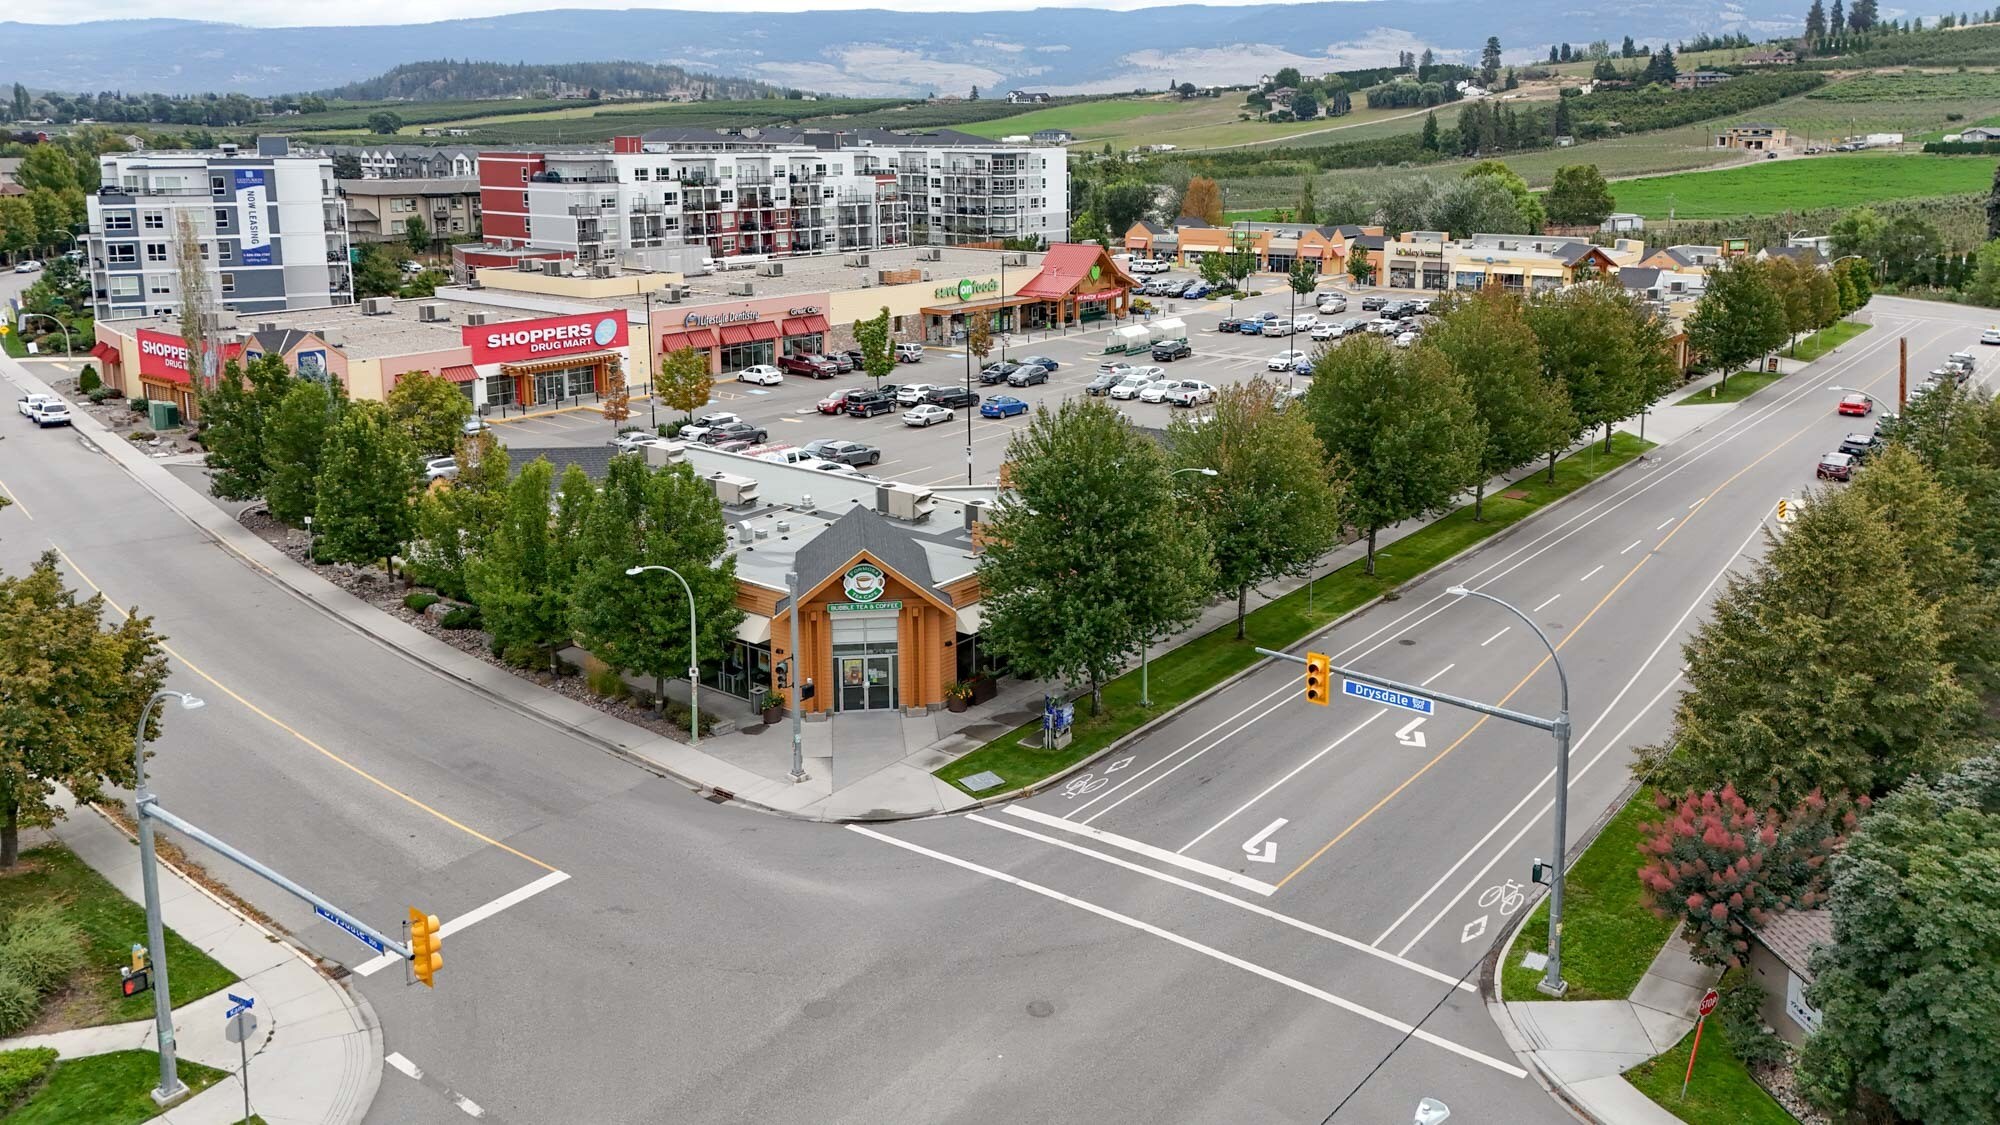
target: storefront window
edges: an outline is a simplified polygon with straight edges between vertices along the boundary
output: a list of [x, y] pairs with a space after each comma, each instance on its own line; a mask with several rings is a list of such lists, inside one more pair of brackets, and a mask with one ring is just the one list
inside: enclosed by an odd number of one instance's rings
[[595, 394], [596, 389], [595, 378], [596, 370], [593, 366], [567, 369], [568, 392], [572, 397]]
[[802, 335], [784, 337], [784, 355], [802, 354], [824, 354], [824, 336], [820, 332]]
[[497, 374], [485, 378], [485, 400], [488, 405], [512, 405], [516, 402], [515, 389], [515, 380], [511, 375]]
[[565, 396], [565, 380], [563, 371], [540, 372], [534, 376], [535, 384], [535, 402], [543, 404], [555, 402]]
[[772, 363], [774, 358], [774, 346], [772, 341], [753, 341], [748, 343], [723, 347], [721, 354], [721, 369], [726, 372], [738, 371], [751, 366]]

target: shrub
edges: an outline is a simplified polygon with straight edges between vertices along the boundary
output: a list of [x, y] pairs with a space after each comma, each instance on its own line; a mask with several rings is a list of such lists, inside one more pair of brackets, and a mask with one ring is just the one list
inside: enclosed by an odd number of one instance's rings
[[1782, 1061], [1788, 1053], [1785, 1042], [1764, 1026], [1761, 1008], [1766, 997], [1762, 988], [1746, 972], [1738, 970], [1726, 974], [1722, 981], [1716, 1014], [1722, 1025], [1733, 1054], [1746, 1065], [1766, 1065]]
[[112, 393], [110, 388], [99, 386], [87, 392], [86, 396], [92, 404], [101, 404], [111, 397]]
[[45, 1077], [56, 1061], [58, 1052], [51, 1047], [22, 1049], [0, 1052], [0, 1114], [7, 1112], [24, 1094], [33, 1088]]
[[33, 1021], [40, 1010], [40, 997], [38, 992], [14, 973], [12, 965], [0, 965], [0, 1036], [12, 1035]]
[[464, 629], [479, 628], [481, 621], [479, 610], [475, 607], [467, 606], [458, 606], [446, 613], [441, 620], [440, 625], [446, 629]]
[[[666, 718], [675, 725], [685, 729], [690, 728], [690, 708], [679, 703], [669, 701], [666, 710]], [[715, 721], [714, 715], [704, 713], [701, 724], [701, 734], [712, 733]]]
[[496, 642], [495, 653], [504, 663], [510, 666], [525, 669], [538, 669], [546, 666], [546, 660], [541, 649], [533, 644], [523, 643], [500, 645]]
[[102, 382], [93, 365], [86, 364], [80, 373], [78, 382], [79, 390], [86, 394], [94, 391], [102, 387]]
[[616, 670], [608, 667], [601, 667], [589, 673], [586, 679], [587, 685], [593, 693], [603, 698], [620, 699], [630, 694], [630, 688]]
[[145, 414], [149, 409], [149, 401], [143, 397], [135, 397], [130, 400], [130, 407], [135, 414]]
[[142, 429], [137, 429], [128, 434], [128, 440], [136, 443], [141, 442], [148, 442], [154, 439], [156, 435], [153, 431]]
[[653, 710], [657, 703], [657, 697], [650, 689], [640, 688], [634, 688], [631, 693], [630, 701], [634, 706], [643, 710]]
[[403, 601], [404, 607], [414, 612], [421, 613], [441, 600], [438, 596], [429, 593], [417, 592], [406, 595]]
[[84, 949], [81, 931], [56, 905], [47, 903], [23, 907], [9, 918], [0, 937], [0, 961], [12, 975], [38, 993], [45, 993], [65, 981], [84, 963]]

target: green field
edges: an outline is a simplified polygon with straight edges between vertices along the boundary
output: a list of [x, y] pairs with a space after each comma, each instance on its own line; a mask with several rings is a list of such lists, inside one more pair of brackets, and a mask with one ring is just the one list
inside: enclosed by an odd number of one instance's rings
[[1680, 218], [1695, 219], [1771, 214], [1822, 207], [1858, 205], [1877, 201], [1968, 194], [1989, 189], [1997, 160], [1993, 157], [1853, 154], [1769, 162], [1709, 172], [1662, 176], [1613, 184], [1612, 189], [1619, 210], [1636, 212], [1651, 218], [1666, 216], [1671, 205]]
[[1135, 118], [1174, 113], [1187, 103], [1171, 100], [1149, 99], [1121, 99], [1087, 102], [1041, 109], [964, 126], [962, 131], [991, 138], [1046, 129], [1066, 129], [1080, 136], [1110, 135]]
[[1232, 94], [1221, 98], [1192, 98], [1185, 101], [1167, 96], [1116, 98], [1049, 107], [963, 126], [963, 131], [995, 138], [1050, 128], [1071, 130], [1078, 149], [1097, 149], [1108, 142], [1116, 152], [1153, 144], [1169, 144], [1183, 150], [1288, 143], [1309, 135], [1322, 144], [1421, 129], [1422, 111], [1372, 110], [1359, 106], [1346, 116], [1302, 122], [1278, 122], [1238, 119], [1249, 111], [1240, 97]]

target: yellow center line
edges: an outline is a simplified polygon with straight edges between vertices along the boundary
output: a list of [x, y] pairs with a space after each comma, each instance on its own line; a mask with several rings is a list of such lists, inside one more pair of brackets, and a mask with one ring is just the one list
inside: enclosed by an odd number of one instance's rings
[[[247, 709], [327, 758], [388, 793], [478, 840], [552, 873], [559, 870], [547, 863], [494, 839], [386, 782], [337, 754], [245, 698], [163, 642], [161, 648], [178, 663]], [[58, 544], [50, 543], [58, 554], [86, 585], [99, 594], [105, 593]], [[107, 605], [122, 617], [128, 615], [105, 595]]]
[[12, 503], [16, 507], [20, 510], [21, 514], [33, 521], [33, 517], [26, 507], [4, 482], [0, 480], [0, 489]]

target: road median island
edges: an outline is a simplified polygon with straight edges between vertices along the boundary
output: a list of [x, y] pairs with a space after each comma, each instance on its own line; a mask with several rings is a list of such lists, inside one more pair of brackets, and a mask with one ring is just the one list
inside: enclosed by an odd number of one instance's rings
[[[1238, 641], [1232, 621], [1170, 650], [1155, 653], [1149, 664], [1151, 708], [1139, 707], [1140, 675], [1135, 669], [1105, 684], [1103, 714], [1077, 717], [1070, 746], [1053, 752], [1022, 744], [1039, 733], [1039, 720], [1019, 726], [934, 772], [935, 776], [976, 797], [1012, 796], [1105, 751], [1132, 733], [1262, 661], [1255, 648], [1285, 649], [1601, 477], [1629, 463], [1654, 445], [1619, 431], [1608, 454], [1594, 443], [1558, 461], [1553, 484], [1545, 471], [1534, 473], [1484, 501], [1485, 520], [1474, 521], [1468, 504], [1377, 552], [1377, 574], [1369, 577], [1359, 559], [1315, 581], [1308, 610], [1308, 591], [1304, 586], [1248, 614], [1245, 637]], [[976, 793], [962, 785], [962, 779], [987, 770], [999, 775], [1004, 785]]]

